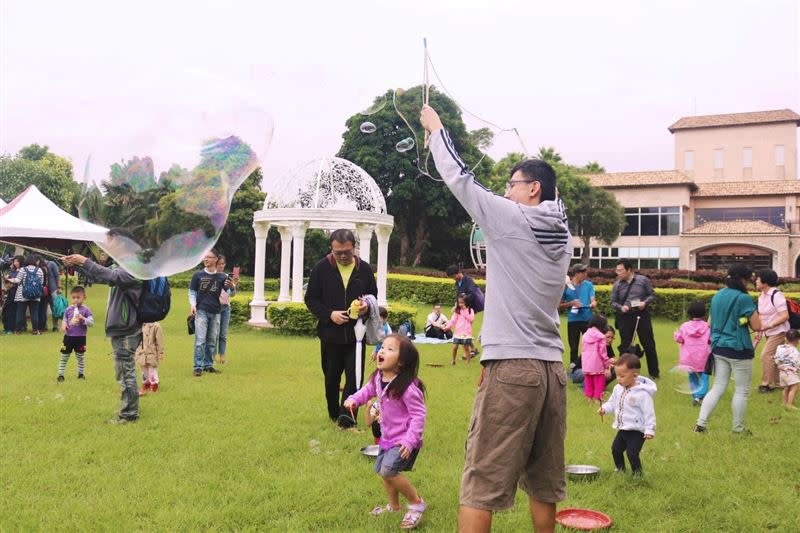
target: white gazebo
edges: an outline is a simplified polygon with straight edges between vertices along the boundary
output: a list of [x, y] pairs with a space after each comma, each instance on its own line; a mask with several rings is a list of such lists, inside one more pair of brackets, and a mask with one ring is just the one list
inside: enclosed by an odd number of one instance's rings
[[269, 228], [274, 224], [281, 235], [281, 257], [279, 302], [303, 302], [303, 272], [304, 240], [307, 229], [333, 230], [343, 228], [353, 230], [359, 242], [358, 251], [360, 258], [369, 262], [371, 237], [374, 231], [378, 240], [377, 263], [378, 302], [386, 305], [386, 289], [389, 239], [393, 226], [393, 217], [387, 214], [385, 199], [373, 178], [363, 169], [351, 162], [340, 158], [332, 157], [309, 162], [292, 175], [279, 180], [271, 180], [266, 183], [267, 196], [262, 210], [255, 212], [253, 226], [256, 238], [254, 295], [251, 304], [250, 325], [267, 326], [265, 311], [268, 303], [264, 298], [264, 285], [266, 242]]

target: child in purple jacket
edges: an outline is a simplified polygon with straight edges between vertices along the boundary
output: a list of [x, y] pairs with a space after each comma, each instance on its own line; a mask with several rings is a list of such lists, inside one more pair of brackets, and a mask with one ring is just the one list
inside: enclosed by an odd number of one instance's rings
[[704, 319], [706, 312], [705, 302], [701, 301], [693, 301], [687, 309], [687, 313], [691, 320], [684, 322], [674, 334], [674, 339], [680, 346], [679, 364], [681, 369], [688, 373], [689, 385], [693, 398], [693, 405], [699, 406], [709, 389], [709, 375], [704, 372], [707, 360], [710, 355], [710, 327]]
[[381, 427], [380, 450], [374, 470], [382, 477], [388, 500], [388, 504], [375, 507], [370, 514], [375, 516], [388, 512], [398, 512], [400, 508], [400, 493], [408, 500], [408, 510], [401, 523], [401, 529], [412, 529], [417, 526], [427, 505], [407, 478], [399, 472], [411, 470], [421, 447], [426, 415], [424, 396], [425, 387], [417, 377], [419, 366], [419, 354], [413, 343], [406, 337], [394, 334], [386, 337], [377, 356], [377, 369], [370, 377], [366, 385], [344, 401], [344, 408], [351, 410], [366, 403], [375, 396], [379, 400], [372, 405]]
[[84, 286], [75, 286], [70, 292], [72, 303], [65, 311], [60, 329], [64, 334], [62, 347], [60, 351], [61, 355], [59, 363], [57, 381], [63, 383], [67, 363], [71, 353], [75, 352], [78, 367], [77, 374], [78, 379], [85, 379], [85, 366], [84, 357], [86, 350], [87, 327], [94, 326], [94, 320], [91, 310], [84, 303], [86, 296]]

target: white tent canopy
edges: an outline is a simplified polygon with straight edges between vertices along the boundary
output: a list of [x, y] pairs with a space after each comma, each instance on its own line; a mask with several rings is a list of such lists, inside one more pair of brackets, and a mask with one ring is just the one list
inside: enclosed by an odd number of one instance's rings
[[108, 230], [100, 226], [83, 221], [64, 211], [42, 194], [34, 185], [31, 185], [10, 203], [0, 208], [0, 238], [15, 237], [62, 239], [67, 240], [104, 242]]

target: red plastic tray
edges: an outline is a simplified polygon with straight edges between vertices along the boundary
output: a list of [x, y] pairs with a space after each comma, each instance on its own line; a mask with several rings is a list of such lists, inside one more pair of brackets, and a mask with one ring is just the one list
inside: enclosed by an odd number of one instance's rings
[[577, 530], [590, 531], [610, 528], [613, 519], [601, 512], [588, 509], [569, 508], [560, 510], [556, 514], [556, 520], [560, 525]]

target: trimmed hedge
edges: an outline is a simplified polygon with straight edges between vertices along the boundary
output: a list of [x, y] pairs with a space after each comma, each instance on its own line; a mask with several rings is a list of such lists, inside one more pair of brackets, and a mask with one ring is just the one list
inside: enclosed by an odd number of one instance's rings
[[231, 299], [231, 316], [230, 323], [233, 325], [246, 323], [250, 318], [250, 302], [252, 299], [252, 294], [238, 294]]
[[[171, 288], [184, 288], [188, 289], [191, 278], [194, 272], [185, 272], [168, 277]], [[238, 290], [244, 292], [252, 292], [254, 289], [254, 277], [242, 276], [239, 279], [239, 285]], [[279, 291], [279, 287], [280, 283], [279, 279], [269, 279], [265, 279], [265, 292], [274, 291]]]
[[[308, 310], [304, 303], [292, 302], [284, 302], [280, 303], [271, 303], [267, 308], [267, 317], [272, 326], [282, 333], [297, 335], [316, 335], [317, 318]], [[416, 313], [416, 308], [402, 304], [390, 303], [388, 307], [388, 322], [394, 331], [403, 322], [409, 319], [413, 319]]]
[[[687, 320], [686, 308], [695, 300], [701, 300], [705, 302], [708, 311], [711, 299], [717, 291], [713, 290], [669, 289], [656, 289], [656, 300], [649, 306], [652, 316], [679, 322]], [[615, 313], [610, 304], [611, 285], [600, 285], [595, 287], [596, 296], [598, 303], [597, 311], [609, 318], [615, 317]], [[794, 299], [800, 299], [800, 293], [785, 293], [786, 297]], [[758, 293], [750, 292], [755, 302], [758, 297]]]
[[[447, 307], [455, 301], [455, 294], [454, 281], [449, 278], [434, 278], [417, 275], [401, 274], [388, 274], [387, 283], [387, 300], [405, 300], [428, 305], [441, 304]], [[486, 284], [485, 280], [475, 279], [476, 284], [485, 292]]]
[[[640, 269], [635, 272], [646, 276], [651, 280], [654, 287], [667, 287], [672, 283], [674, 289], [683, 284], [682, 288], [705, 289], [717, 289], [725, 286], [726, 271], [699, 270], [659, 269]], [[616, 272], [612, 269], [605, 269], [589, 268], [587, 272], [590, 280], [596, 284], [606, 284], [613, 283], [616, 279]], [[790, 277], [780, 277], [781, 283], [800, 283], [800, 278]]]
[[283, 333], [293, 335], [303, 335], [310, 336], [316, 333], [317, 318], [309, 312], [304, 303], [298, 302], [283, 302], [281, 303], [273, 303], [268, 306], [266, 312], [267, 318], [274, 328]]
[[[417, 303], [431, 305], [438, 303], [448, 306], [454, 301], [455, 297], [454, 281], [449, 278], [434, 278], [418, 275], [388, 273], [387, 278], [387, 300], [407, 300]], [[168, 277], [172, 288], [187, 288], [193, 273], [187, 272]], [[253, 291], [253, 277], [241, 277], [239, 283], [239, 291], [245, 293]], [[265, 279], [265, 292], [279, 292], [280, 279]], [[485, 291], [485, 279], [475, 279], [476, 283]]]

